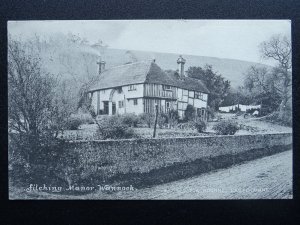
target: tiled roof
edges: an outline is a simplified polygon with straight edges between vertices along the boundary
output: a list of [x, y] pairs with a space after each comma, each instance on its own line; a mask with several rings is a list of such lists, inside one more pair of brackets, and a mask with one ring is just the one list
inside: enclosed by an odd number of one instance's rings
[[155, 63], [151, 61], [144, 61], [142, 62], [137, 62], [123, 65], [111, 68], [104, 71], [100, 74], [99, 79], [95, 84], [91, 86], [89, 90], [91, 91], [116, 87], [133, 84], [146, 83], [163, 84], [178, 87], [185, 89], [199, 91], [206, 93], [209, 93], [208, 89], [205, 86], [201, 81], [189, 77], [179, 78], [174, 74], [165, 72]]
[[99, 79], [95, 84], [91, 86], [90, 91], [95, 90], [104, 89], [121, 86], [139, 83], [144, 83], [146, 79], [146, 77], [150, 69], [151, 63], [145, 62], [135, 62], [137, 63], [132, 63], [119, 66], [108, 69], [104, 71], [100, 74]]
[[179, 75], [174, 72], [168, 72], [167, 75], [168, 76], [173, 80], [173, 86], [179, 87], [179, 88], [191, 90], [198, 91], [205, 93], [210, 93], [205, 84], [200, 80], [188, 77], [186, 77], [180, 78]]

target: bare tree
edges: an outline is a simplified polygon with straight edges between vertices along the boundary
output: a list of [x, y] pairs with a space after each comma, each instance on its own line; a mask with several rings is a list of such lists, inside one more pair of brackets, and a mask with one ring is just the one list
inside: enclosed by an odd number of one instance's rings
[[252, 66], [247, 71], [244, 83], [245, 86], [249, 91], [258, 93], [267, 92], [269, 87], [268, 86], [268, 71], [266, 67], [262, 67]]
[[277, 65], [272, 72], [273, 76], [274, 83], [274, 88], [280, 93], [281, 99], [279, 110], [280, 117], [284, 117], [286, 113], [287, 109], [287, 105], [292, 96], [291, 97], [292, 75], [291, 77], [292, 64], [291, 55], [292, 51], [291, 42], [289, 38], [285, 36], [281, 35], [274, 36], [268, 41], [263, 42], [260, 46], [260, 51], [263, 58], [268, 59], [272, 59], [276, 61]]

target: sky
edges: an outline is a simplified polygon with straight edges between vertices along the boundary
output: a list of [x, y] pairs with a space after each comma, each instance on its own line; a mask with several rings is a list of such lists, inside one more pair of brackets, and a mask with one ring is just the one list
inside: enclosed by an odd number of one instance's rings
[[8, 33], [23, 38], [29, 38], [34, 34], [41, 36], [50, 36], [57, 33], [72, 33], [84, 37], [92, 43], [101, 40], [111, 48], [160, 52], [206, 56], [224, 58], [236, 59], [273, 65], [275, 63], [261, 58], [258, 47], [261, 42], [266, 41], [275, 34], [282, 34], [291, 37], [291, 24], [290, 20], [85, 20], [81, 21], [63, 20], [57, 21], [8, 21]]

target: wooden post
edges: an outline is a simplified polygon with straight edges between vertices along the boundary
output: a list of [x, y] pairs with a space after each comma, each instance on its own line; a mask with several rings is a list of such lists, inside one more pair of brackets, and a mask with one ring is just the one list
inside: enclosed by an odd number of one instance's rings
[[156, 111], [155, 116], [155, 121], [154, 125], [153, 138], [155, 138], [156, 134], [156, 130], [158, 115], [158, 105], [156, 102], [155, 107], [155, 113]]

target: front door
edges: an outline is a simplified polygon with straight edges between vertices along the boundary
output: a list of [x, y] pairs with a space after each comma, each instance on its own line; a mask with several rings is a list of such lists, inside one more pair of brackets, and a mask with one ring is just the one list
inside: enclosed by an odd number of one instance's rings
[[112, 102], [112, 114], [115, 115], [116, 113], [116, 103], [114, 102]]
[[107, 101], [103, 101], [104, 107], [104, 108], [103, 112], [104, 110], [103, 114], [108, 115], [109, 113], [109, 102]]

